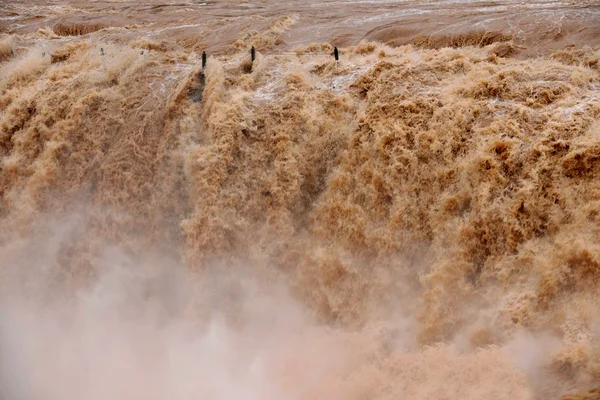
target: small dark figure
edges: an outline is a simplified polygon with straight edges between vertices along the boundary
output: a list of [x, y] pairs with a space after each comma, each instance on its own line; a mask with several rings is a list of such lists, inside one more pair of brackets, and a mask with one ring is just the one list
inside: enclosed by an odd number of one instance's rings
[[104, 56], [104, 49], [102, 48], [100, 49], [101, 55], [102, 56]]
[[144, 51], [142, 50], [140, 54], [143, 55], [144, 55]]
[[206, 52], [204, 51], [203, 50], [202, 57], [202, 69], [204, 70], [206, 66], [207, 58]]
[[334, 75], [335, 76], [337, 72], [337, 68], [339, 59], [339, 55], [338, 48], [336, 47], [334, 47], [334, 57], [336, 62], [335, 65], [331, 80], [331, 85], [334, 90], [336, 87], [333, 83], [334, 79]]
[[255, 60], [255, 48], [256, 47], [252, 46], [251, 51], [251, 61], [254, 62]]

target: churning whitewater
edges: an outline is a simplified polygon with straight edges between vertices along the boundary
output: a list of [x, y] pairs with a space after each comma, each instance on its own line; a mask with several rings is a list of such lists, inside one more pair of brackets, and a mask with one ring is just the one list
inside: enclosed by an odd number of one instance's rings
[[44, 1], [26, 0], [0, 5], [0, 398], [4, 400], [214, 400], [505, 399], [600, 399], [600, 64], [599, 3], [595, 1], [381, 1], [233, 2]]

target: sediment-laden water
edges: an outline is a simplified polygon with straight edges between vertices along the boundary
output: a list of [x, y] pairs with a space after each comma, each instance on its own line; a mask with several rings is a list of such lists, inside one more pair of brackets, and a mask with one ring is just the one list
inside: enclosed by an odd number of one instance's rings
[[[600, 376], [600, 59], [597, 1], [440, 1], [232, 2], [26, 1], [0, 5], [0, 396], [4, 399], [322, 399], [594, 399]], [[256, 46], [256, 61], [250, 59], [250, 47]], [[209, 57], [203, 71], [201, 52]]]

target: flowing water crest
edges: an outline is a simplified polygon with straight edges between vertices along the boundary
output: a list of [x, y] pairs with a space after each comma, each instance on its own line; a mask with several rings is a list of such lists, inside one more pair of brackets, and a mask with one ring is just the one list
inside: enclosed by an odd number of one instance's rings
[[0, 2], [0, 398], [4, 400], [213, 400], [506, 399], [600, 399], [600, 278], [600, 1], [249, 0], [245, 1], [19, 0]]

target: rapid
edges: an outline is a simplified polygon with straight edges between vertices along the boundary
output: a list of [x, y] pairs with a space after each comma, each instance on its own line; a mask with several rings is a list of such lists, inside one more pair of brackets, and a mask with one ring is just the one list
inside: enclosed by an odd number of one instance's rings
[[600, 5], [597, 1], [219, 1], [25, 1], [0, 4], [0, 399], [9, 400], [340, 399], [600, 399]]

